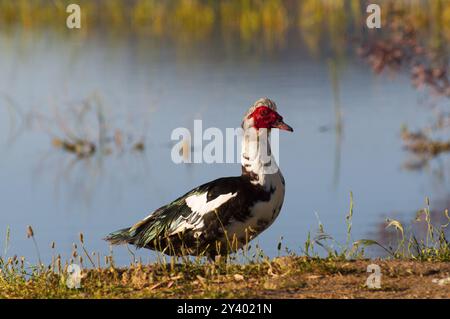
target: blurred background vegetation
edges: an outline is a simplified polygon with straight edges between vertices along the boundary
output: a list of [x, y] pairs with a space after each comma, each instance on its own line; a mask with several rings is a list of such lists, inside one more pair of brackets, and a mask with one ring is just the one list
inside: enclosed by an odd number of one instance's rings
[[[105, 32], [109, 34], [126, 33], [141, 37], [152, 37], [168, 39], [185, 44], [219, 38], [225, 41], [239, 41], [247, 46], [263, 44], [266, 50], [284, 46], [288, 33], [298, 33], [303, 39], [312, 53], [318, 53], [322, 41], [328, 42], [335, 52], [343, 51], [345, 38], [349, 30], [353, 30], [365, 21], [366, 2], [361, 0], [228, 0], [221, 1], [207, 0], [170, 0], [166, 1], [150, 0], [76, 0], [82, 9], [82, 27], [79, 33], [86, 36], [94, 32]], [[52, 28], [65, 32], [70, 31], [64, 27], [67, 16], [66, 7], [74, 0], [0, 0], [0, 27], [4, 30], [18, 26], [27, 30], [39, 28]], [[383, 22], [392, 14], [401, 15], [409, 20], [426, 34], [432, 33], [429, 42], [450, 41], [450, 0], [419, 1], [399, 0], [384, 0], [383, 5]]]

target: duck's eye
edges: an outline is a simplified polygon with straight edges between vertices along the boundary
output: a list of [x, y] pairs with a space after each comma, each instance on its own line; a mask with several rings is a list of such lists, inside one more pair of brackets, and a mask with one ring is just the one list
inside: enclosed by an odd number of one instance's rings
[[266, 109], [263, 109], [260, 114], [263, 116], [267, 116], [269, 113], [270, 112]]

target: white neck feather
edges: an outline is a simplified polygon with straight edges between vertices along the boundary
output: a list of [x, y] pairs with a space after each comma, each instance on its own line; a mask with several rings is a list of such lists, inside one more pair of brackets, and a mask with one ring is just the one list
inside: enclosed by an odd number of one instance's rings
[[280, 174], [280, 172], [275, 159], [271, 151], [269, 140], [270, 130], [262, 129], [257, 130], [252, 127], [244, 130], [244, 135], [242, 141], [241, 162], [243, 169], [243, 174], [248, 174], [251, 178], [251, 182], [254, 184], [258, 184], [269, 187], [271, 186], [271, 177], [275, 174]]

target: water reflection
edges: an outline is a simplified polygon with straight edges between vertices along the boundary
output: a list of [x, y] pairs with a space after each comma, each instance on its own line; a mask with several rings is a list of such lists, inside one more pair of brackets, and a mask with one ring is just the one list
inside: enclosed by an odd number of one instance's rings
[[[431, 112], [433, 119], [431, 123], [415, 131], [410, 131], [405, 123], [402, 128], [401, 137], [404, 142], [404, 148], [410, 152], [402, 166], [405, 170], [426, 172], [432, 181], [432, 185], [439, 189], [436, 193], [437, 198], [444, 198], [434, 206], [438, 208], [430, 211], [430, 218], [436, 227], [448, 224], [448, 218], [444, 213], [449, 204], [448, 173], [450, 163], [445, 153], [450, 151], [450, 142], [448, 131], [450, 127], [448, 119], [450, 114], [446, 103], [439, 103], [435, 97], [449, 98], [450, 89], [448, 61], [448, 46], [442, 42], [441, 25], [435, 25], [432, 31], [432, 42], [428, 43], [421, 30], [406, 12], [393, 17], [387, 24], [385, 32], [374, 34], [363, 39], [362, 44], [358, 49], [359, 55], [368, 62], [374, 72], [378, 74], [387, 69], [391, 73], [406, 73], [410, 75], [412, 83], [417, 89], [426, 88], [428, 93], [433, 99], [426, 99], [425, 104]], [[407, 249], [416, 249], [415, 254], [419, 254], [420, 250], [417, 245], [421, 242], [428, 242], [429, 237], [430, 224], [423, 221], [423, 210], [419, 212], [411, 223], [411, 214], [401, 213], [402, 224], [406, 226], [413, 245]], [[396, 232], [385, 228], [389, 223], [380, 223], [376, 232], [379, 243], [387, 247], [396, 247], [403, 242]], [[443, 234], [448, 234], [448, 229], [443, 227]]]
[[[393, 252], [401, 247], [405, 255], [410, 256], [420, 256], [420, 251], [416, 248], [424, 244], [428, 247], [432, 247], [437, 248], [436, 244], [433, 240], [431, 232], [438, 234], [441, 230], [447, 238], [450, 233], [448, 228], [450, 220], [448, 213], [448, 209], [450, 202], [448, 197], [432, 202], [430, 210], [425, 204], [423, 209], [418, 210], [414, 212], [393, 212], [383, 221], [378, 223], [375, 231], [370, 233], [371, 237], [384, 247]], [[392, 227], [388, 227], [389, 223], [393, 219], [400, 222], [402, 227], [401, 231]], [[379, 254], [389, 256], [384, 250], [379, 247], [374, 247], [375, 254]], [[445, 238], [442, 238], [443, 242], [445, 244]], [[427, 213], [428, 209], [429, 215]]]

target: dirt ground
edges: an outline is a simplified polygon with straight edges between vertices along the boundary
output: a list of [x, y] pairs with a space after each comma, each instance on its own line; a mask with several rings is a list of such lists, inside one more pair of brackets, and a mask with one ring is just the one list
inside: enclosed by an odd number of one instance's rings
[[[309, 261], [301, 257], [285, 257], [275, 259], [265, 268], [254, 271], [245, 268], [241, 270], [235, 269], [226, 275], [217, 275], [206, 279], [198, 276], [192, 280], [169, 283], [167, 289], [165, 284], [158, 286], [159, 297], [192, 298], [303, 298], [419, 298], [450, 298], [450, 263], [436, 262], [401, 261], [392, 260], [322, 261]], [[380, 288], [369, 288], [366, 283], [368, 278], [372, 273], [367, 273], [367, 267], [372, 264], [380, 266]], [[150, 296], [143, 290], [143, 296]]]
[[[353, 262], [344, 262], [337, 265], [335, 272], [329, 273], [325, 271], [310, 274], [306, 273], [298, 277], [296, 281], [304, 284], [299, 287], [293, 287], [271, 291], [261, 291], [261, 297], [286, 298], [401, 298], [450, 298], [450, 263], [413, 262], [409, 261], [357, 261]], [[366, 284], [367, 279], [371, 274], [366, 272], [368, 264], [377, 264], [381, 271], [380, 289], [369, 289]]]
[[[197, 265], [175, 264], [171, 266], [163, 264], [136, 265], [125, 268], [108, 268], [84, 270], [79, 289], [69, 289], [64, 283], [68, 279], [62, 275], [50, 272], [37, 275], [31, 278], [25, 278], [18, 276], [8, 278], [0, 276], [0, 298], [165, 298], [277, 298], [345, 298], [450, 298], [450, 262], [424, 262], [404, 260], [372, 260], [338, 261], [330, 259], [316, 259], [290, 256], [254, 264], [203, 264]], [[366, 280], [373, 274], [366, 271], [367, 267], [372, 264], [379, 266], [380, 274], [380, 288], [369, 288]]]

